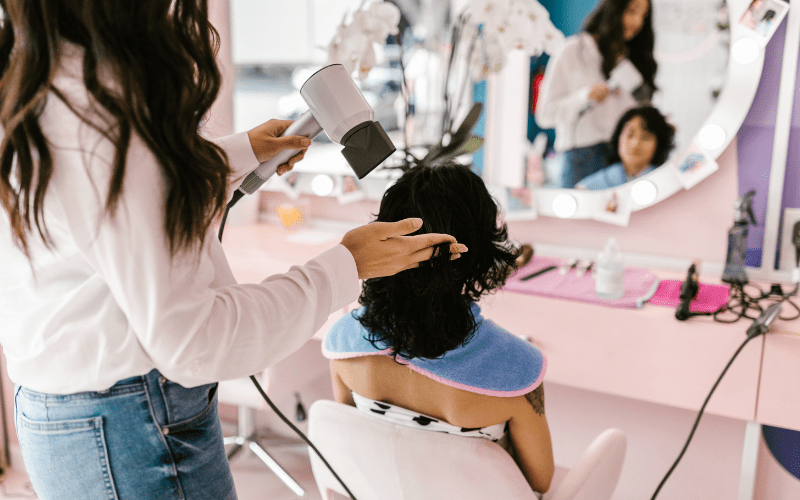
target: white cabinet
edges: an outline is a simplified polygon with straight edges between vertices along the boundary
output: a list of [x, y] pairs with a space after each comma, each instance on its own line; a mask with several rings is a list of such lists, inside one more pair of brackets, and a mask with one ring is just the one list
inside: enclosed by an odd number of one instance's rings
[[238, 65], [262, 65], [275, 64], [324, 63], [327, 56], [325, 49], [334, 35], [346, 12], [352, 13], [360, 4], [362, 0], [230, 0], [231, 18], [231, 37], [233, 62]]

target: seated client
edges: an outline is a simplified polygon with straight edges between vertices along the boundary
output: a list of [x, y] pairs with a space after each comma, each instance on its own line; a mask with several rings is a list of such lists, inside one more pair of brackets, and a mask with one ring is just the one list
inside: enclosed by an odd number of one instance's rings
[[419, 166], [409, 169], [384, 195], [376, 221], [390, 222], [417, 216], [425, 222], [419, 232], [441, 232], [453, 235], [470, 250], [451, 262], [446, 247], [428, 263], [390, 277], [366, 280], [360, 298], [361, 308], [341, 318], [326, 335], [322, 351], [330, 361], [336, 401], [355, 406], [375, 416], [420, 429], [489, 439], [508, 449], [534, 491], [545, 492], [549, 487], [554, 471], [550, 434], [544, 411], [543, 377], [547, 360], [537, 348], [482, 317], [478, 299], [503, 285], [514, 268], [518, 250], [509, 240], [506, 225], [498, 221], [498, 208], [480, 177], [463, 166], [451, 163], [439, 166]]
[[609, 166], [579, 181], [575, 187], [579, 189], [598, 190], [616, 187], [643, 175], [649, 172], [666, 161], [669, 153], [674, 146], [674, 127], [668, 123], [659, 110], [650, 106], [629, 109], [618, 122], [609, 144], [609, 155], [607, 161]]

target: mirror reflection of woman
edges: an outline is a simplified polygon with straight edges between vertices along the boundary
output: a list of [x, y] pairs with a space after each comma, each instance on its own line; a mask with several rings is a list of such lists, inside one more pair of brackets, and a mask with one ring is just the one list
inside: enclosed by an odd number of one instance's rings
[[[606, 167], [607, 145], [617, 122], [627, 109], [649, 102], [656, 87], [654, 83], [657, 65], [653, 56], [654, 38], [650, 0], [603, 0], [585, 22], [584, 31], [568, 38], [561, 52], [554, 55], [547, 66], [536, 106], [536, 121], [542, 127], [556, 128], [555, 150], [563, 155], [563, 172], [560, 187], [571, 188], [581, 179]], [[625, 90], [627, 82], [612, 78], [613, 70], [627, 66], [626, 59], [640, 75], [642, 83], [632, 91]], [[628, 75], [622, 79], [631, 81]]]
[[665, 162], [674, 145], [675, 129], [666, 120], [659, 110], [651, 106], [629, 109], [618, 122], [609, 144], [610, 153], [607, 159], [609, 166], [581, 180], [575, 187], [581, 189], [598, 190], [616, 187], [646, 174]]

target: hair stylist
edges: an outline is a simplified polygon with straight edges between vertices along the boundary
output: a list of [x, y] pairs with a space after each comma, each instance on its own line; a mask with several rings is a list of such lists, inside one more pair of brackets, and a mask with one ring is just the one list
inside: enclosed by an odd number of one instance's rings
[[[270, 121], [250, 131], [209, 142], [199, 132], [202, 120], [218, 93], [222, 79], [214, 59], [219, 37], [209, 22], [207, 0], [138, 0], [130, 2], [91, 0], [0, 0], [0, 201], [0, 337], [15, 390], [16, 426], [25, 466], [40, 499], [235, 499], [236, 495], [217, 416], [216, 381], [244, 377], [260, 371], [302, 346], [334, 311], [354, 301], [359, 295], [359, 279], [391, 275], [432, 257], [434, 245], [449, 242], [455, 258], [467, 249], [445, 234], [402, 236], [418, 230], [419, 220], [362, 226], [346, 234], [341, 244], [285, 274], [269, 277], [259, 284], [237, 285], [213, 229], [233, 189], [251, 169], [283, 149], [305, 149], [309, 141], [299, 137], [277, 138], [290, 122]], [[302, 152], [278, 170], [283, 173], [303, 156]]]
[[[562, 50], [551, 59], [546, 68], [536, 107], [536, 119], [539, 126], [556, 128], [555, 150], [563, 155], [564, 168], [561, 187], [572, 188], [579, 180], [606, 167], [607, 144], [619, 119], [628, 109], [649, 101], [655, 88], [654, 82], [657, 65], [653, 56], [654, 40], [651, 18], [651, 6], [649, 0], [603, 0], [586, 21], [583, 32], [568, 38]], [[613, 70], [627, 58], [641, 75], [643, 82], [633, 93], [608, 84]]]

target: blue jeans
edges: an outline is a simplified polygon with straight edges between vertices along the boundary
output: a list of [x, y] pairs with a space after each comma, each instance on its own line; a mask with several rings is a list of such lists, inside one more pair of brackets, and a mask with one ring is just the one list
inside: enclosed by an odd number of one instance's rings
[[569, 150], [564, 152], [564, 166], [562, 180], [562, 187], [569, 189], [573, 188], [582, 179], [606, 167], [607, 156], [610, 150], [607, 143], [603, 142], [592, 146], [582, 147]]
[[106, 391], [58, 395], [41, 393], [17, 385], [15, 392], [15, 423], [25, 465], [34, 489], [42, 500], [63, 500], [228, 499], [237, 499], [224, 445], [217, 409], [216, 383], [188, 389], [165, 379], [156, 369], [145, 375], [122, 380]]

